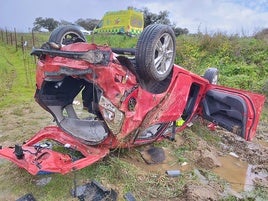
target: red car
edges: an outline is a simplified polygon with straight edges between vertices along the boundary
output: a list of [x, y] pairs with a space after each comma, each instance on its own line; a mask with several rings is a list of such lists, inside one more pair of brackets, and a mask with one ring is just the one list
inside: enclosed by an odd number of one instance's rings
[[[39, 49], [34, 49], [31, 54], [38, 56], [35, 100], [56, 119], [57, 126], [47, 126], [22, 145], [0, 149], [0, 156], [12, 161], [32, 174], [37, 174], [41, 172], [55, 172], [64, 174], [90, 165], [106, 156], [111, 149], [133, 147], [165, 139], [174, 140], [175, 133], [184, 129], [194, 116], [198, 115], [240, 136], [246, 140], [251, 140], [255, 134], [265, 97], [262, 95], [225, 87], [217, 85], [218, 72], [217, 68], [209, 68], [203, 76], [196, 75], [174, 64], [175, 50], [175, 36], [170, 26], [156, 24], [146, 27], [140, 36], [135, 49], [115, 48], [87, 43], [85, 38], [79, 29], [74, 26], [65, 26], [55, 29], [51, 34], [48, 42]], [[80, 158], [76, 158], [69, 154], [57, 152], [48, 144], [49, 140], [57, 142], [67, 149], [82, 153]], [[80, 118], [73, 105], [73, 101], [80, 93], [83, 105], [87, 110], [88, 117]]]

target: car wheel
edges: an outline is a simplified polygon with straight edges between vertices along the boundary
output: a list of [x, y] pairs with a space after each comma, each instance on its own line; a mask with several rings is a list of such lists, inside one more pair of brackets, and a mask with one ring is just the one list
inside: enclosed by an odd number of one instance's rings
[[135, 58], [136, 58], [136, 68], [139, 75], [144, 80], [148, 79], [154, 81], [161, 81], [167, 78], [171, 72], [174, 64], [175, 52], [175, 34], [170, 26], [157, 24], [153, 24], [146, 27], [141, 34], [137, 43]]
[[217, 68], [208, 68], [205, 73], [203, 77], [208, 80], [210, 84], [215, 84], [215, 86], [218, 82], [218, 78], [219, 72]]
[[83, 34], [76, 26], [72, 25], [68, 25], [66, 26], [61, 26], [53, 30], [50, 36], [49, 41], [49, 42], [53, 42], [59, 45], [66, 45], [78, 42], [86, 42], [86, 39]]

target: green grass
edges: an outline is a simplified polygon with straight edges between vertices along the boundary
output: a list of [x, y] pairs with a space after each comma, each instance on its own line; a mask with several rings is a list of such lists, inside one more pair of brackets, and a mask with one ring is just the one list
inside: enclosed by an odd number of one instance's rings
[[264, 93], [268, 96], [268, 90], [264, 91], [264, 87], [267, 82], [268, 72], [268, 46], [267, 41], [253, 38], [242, 38], [235, 36], [228, 36], [220, 33], [212, 36], [210, 35], [187, 35], [178, 37], [176, 43], [177, 46], [176, 51], [176, 63], [198, 74], [202, 75], [208, 67], [217, 67], [220, 73], [219, 82], [222, 85]]
[[24, 54], [20, 51], [16, 52], [15, 48], [4, 44], [0, 44], [0, 103], [0, 108], [5, 107], [9, 105], [22, 103], [26, 103], [33, 100], [32, 99], [35, 89], [35, 66], [33, 57], [30, 57], [28, 52]]

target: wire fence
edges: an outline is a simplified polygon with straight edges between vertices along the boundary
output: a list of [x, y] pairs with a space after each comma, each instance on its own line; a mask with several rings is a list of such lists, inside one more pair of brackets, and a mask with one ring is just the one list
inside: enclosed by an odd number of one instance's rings
[[22, 50], [20, 51], [24, 52], [27, 50], [31, 50], [33, 46], [34, 47], [40, 47], [46, 40], [47, 42], [48, 34], [49, 33], [37, 33], [33, 31], [26, 33], [20, 33], [16, 32], [16, 29], [12, 30], [2, 29], [0, 27], [0, 37], [2, 42], [8, 45], [14, 46], [16, 50], [17, 51]]
[[[31, 56], [30, 53], [33, 47], [40, 47], [48, 39], [49, 35], [48, 33], [39, 33], [35, 32], [21, 33], [16, 32], [16, 29], [12, 30], [2, 29], [0, 27], [0, 45], [4, 47], [2, 52], [0, 52], [0, 96], [2, 97], [9, 93], [15, 85], [15, 81], [20, 75], [22, 79], [21, 84], [27, 88], [31, 88], [35, 86], [35, 81], [34, 81], [37, 58], [35, 56]], [[11, 54], [16, 54], [16, 57], [11, 58]], [[7, 49], [7, 51], [4, 50]]]

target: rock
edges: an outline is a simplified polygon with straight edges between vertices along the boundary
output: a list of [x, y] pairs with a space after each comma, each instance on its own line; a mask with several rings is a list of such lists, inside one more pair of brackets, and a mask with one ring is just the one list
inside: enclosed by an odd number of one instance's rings
[[46, 177], [36, 180], [36, 185], [39, 186], [44, 186], [48, 184], [51, 180], [53, 178], [49, 177]]

